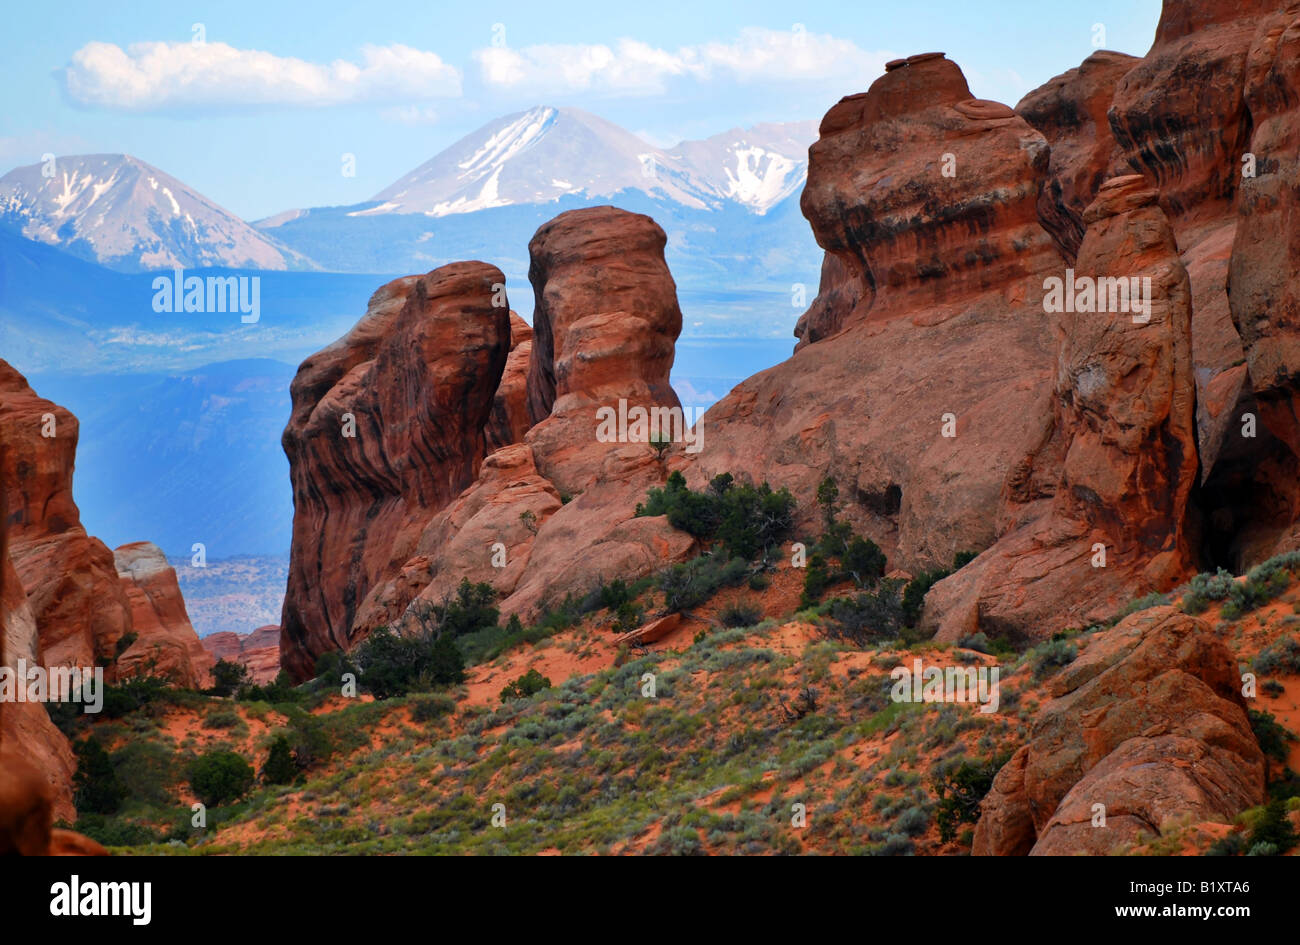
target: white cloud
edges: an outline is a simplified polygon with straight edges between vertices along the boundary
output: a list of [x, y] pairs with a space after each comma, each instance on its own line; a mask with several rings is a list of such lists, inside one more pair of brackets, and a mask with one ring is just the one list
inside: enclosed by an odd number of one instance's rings
[[130, 111], [170, 110], [197, 107], [239, 107], [273, 105], [323, 106], [362, 103], [403, 103], [461, 95], [460, 73], [436, 54], [402, 45], [363, 46], [361, 64], [341, 60], [320, 64], [256, 50], [242, 50], [217, 42], [203, 44], [150, 42], [132, 44], [126, 49], [108, 43], [90, 42], [77, 51], [62, 76], [69, 98], [84, 105]]
[[590, 91], [619, 94], [651, 94], [662, 92], [670, 80], [683, 77], [702, 82], [723, 79], [744, 83], [770, 81], [832, 81], [857, 88], [878, 76], [893, 53], [863, 50], [851, 41], [800, 29], [782, 30], [748, 27], [732, 43], [714, 42], [685, 46], [671, 52], [630, 38], [617, 41], [612, 47], [603, 44], [535, 45], [515, 49], [507, 47], [483, 48], [474, 52], [484, 82], [500, 88], [522, 88], [533, 94], [557, 91]]

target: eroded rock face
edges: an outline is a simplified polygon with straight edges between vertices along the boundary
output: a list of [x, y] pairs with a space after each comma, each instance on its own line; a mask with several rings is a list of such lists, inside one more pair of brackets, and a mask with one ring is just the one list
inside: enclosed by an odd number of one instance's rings
[[[971, 852], [976, 855], [1043, 855], [1106, 854], [1144, 833], [1156, 837], [1167, 822], [1190, 816], [1196, 821], [1228, 823], [1242, 810], [1264, 799], [1264, 760], [1246, 715], [1235, 660], [1206, 623], [1168, 606], [1138, 613], [1091, 639], [1084, 653], [1051, 682], [1052, 700], [1039, 712], [1030, 739], [1001, 771], [984, 801]], [[1105, 827], [1094, 827], [1095, 804], [1105, 805]]]
[[[347, 629], [319, 642], [326, 648], [350, 645], [381, 625], [417, 623], [427, 606], [448, 599], [462, 580], [490, 583], [498, 592], [503, 620], [515, 614], [528, 623], [569, 594], [581, 596], [605, 579], [639, 577], [683, 558], [695, 549], [695, 541], [660, 518], [635, 518], [635, 509], [650, 487], [662, 485], [669, 471], [648, 442], [601, 439], [601, 407], [681, 410], [668, 380], [681, 321], [674, 283], [663, 259], [665, 233], [648, 217], [602, 206], [563, 214], [541, 228], [530, 244], [537, 310], [534, 336], [515, 347], [494, 391], [488, 391], [487, 453], [473, 478], [440, 507], [398, 508], [382, 524], [400, 539], [391, 544], [391, 563], [366, 582], [352, 582], [363, 593], [352, 612], [337, 609]], [[285, 663], [299, 678], [310, 669], [305, 659], [296, 656]], [[284, 653], [299, 647], [285, 625]], [[336, 585], [322, 591], [336, 599], [343, 591]], [[302, 545], [311, 548], [311, 533], [304, 529]], [[407, 347], [406, 357], [429, 357]], [[406, 461], [395, 450], [392, 461]]]
[[1050, 421], [1053, 360], [1051, 332], [1041, 306], [1043, 278], [1062, 269], [1062, 259], [1038, 220], [1037, 202], [1047, 178], [1049, 154], [1044, 137], [1006, 106], [974, 100], [959, 68], [938, 53], [898, 61], [865, 93], [847, 97], [828, 112], [813, 146], [802, 208], [827, 256], [821, 293], [807, 314], [800, 346], [791, 359], [741, 383], [703, 417], [704, 448], [696, 459], [680, 458], [685, 476], [697, 489], [717, 473], [729, 472], [791, 488], [811, 526], [817, 484], [829, 473], [837, 479], [848, 519], [885, 549], [894, 565], [910, 570], [951, 565], [955, 552], [987, 548], [1000, 533], [1000, 495], [1013, 466], [1041, 440]]
[[1099, 50], [1083, 61], [1080, 66], [1055, 77], [1023, 98], [1014, 110], [1045, 137], [1051, 149], [1048, 179], [1037, 204], [1041, 223], [1052, 236], [1067, 261], [1074, 263], [1085, 231], [1083, 213], [1109, 175], [1108, 170], [1117, 155], [1107, 116], [1117, 84], [1141, 60], [1118, 52]]
[[10, 553], [39, 631], [44, 664], [89, 667], [112, 657], [117, 642], [130, 628], [130, 611], [118, 581], [112, 553], [102, 542], [87, 535], [72, 497], [72, 478], [79, 427], [72, 413], [38, 396], [19, 372], [0, 360], [0, 450], [4, 456], [3, 481], [9, 506]]
[[290, 572], [282, 620], [282, 664], [299, 679], [309, 676], [320, 653], [351, 645], [353, 617], [368, 592], [407, 562], [424, 525], [474, 480], [487, 449], [485, 431], [510, 348], [510, 319], [501, 270], [481, 262], [448, 264], [423, 276], [394, 280], [373, 295], [366, 316], [346, 337], [303, 362], [291, 388], [294, 409], [282, 441], [290, 463], [295, 506]]
[[[1150, 52], [1120, 81], [1108, 117], [1119, 151], [1114, 173], [1140, 172], [1159, 188], [1161, 205], [1169, 217], [1191, 283], [1193, 359], [1198, 389], [1198, 440], [1203, 480], [1212, 495], [1225, 489], [1223, 483], [1210, 481], [1217, 473], [1231, 477], [1239, 461], [1234, 440], [1241, 413], [1255, 411], [1243, 370], [1244, 350], [1228, 306], [1229, 261], [1237, 219], [1234, 206], [1241, 181], [1242, 159], [1248, 149], [1252, 120], [1245, 103], [1246, 62], [1259, 19], [1278, 8], [1278, 0], [1250, 0], [1244, 3], [1166, 0]], [[1239, 553], [1232, 565], [1245, 565]]]
[[591, 480], [610, 444], [598, 442], [599, 409], [618, 410], [620, 399], [630, 407], [680, 409], [680, 403], [668, 380], [682, 323], [674, 281], [664, 260], [665, 233], [651, 218], [607, 206], [564, 212], [538, 230], [530, 243], [530, 277], [535, 288], [534, 345], [528, 379], [528, 405], [534, 424], [525, 437], [540, 472], [565, 494], [576, 493]]
[[[1049, 635], [1064, 626], [1081, 626], [1113, 614], [1124, 601], [1152, 589], [1166, 590], [1195, 571], [1196, 556], [1188, 523], [1188, 504], [1197, 469], [1190, 331], [1190, 288], [1167, 218], [1143, 177], [1131, 175], [1108, 181], [1083, 217], [1088, 226], [1073, 277], [1078, 280], [1122, 279], [1150, 294], [1149, 312], [1062, 312], [1055, 317], [1059, 345], [1053, 436], [1020, 466], [1026, 484], [1041, 473], [1060, 475], [1053, 489], [1018, 496], [1014, 484], [1008, 497], [1029, 499], [1019, 516], [1027, 519], [959, 572], [934, 587], [926, 599], [924, 622], [948, 643], [976, 630], [1023, 639]], [[1106, 308], [1114, 308], [1108, 286]]]
[[532, 327], [512, 311], [510, 315], [511, 335], [511, 347], [501, 379], [494, 397], [492, 411], [485, 433], [488, 453], [522, 441], [531, 424], [527, 400], [527, 389], [532, 347]]
[[[1244, 343], [1248, 373], [1247, 388], [1253, 395], [1264, 436], [1276, 438], [1281, 447], [1270, 450], [1262, 443], [1246, 457], [1250, 467], [1265, 469], [1262, 484], [1244, 478], [1243, 495], [1261, 506], [1253, 532], [1253, 557], [1262, 557], [1300, 544], [1300, 500], [1297, 469], [1300, 446], [1300, 319], [1300, 179], [1300, 4], [1292, 3], [1282, 13], [1260, 22], [1247, 61], [1244, 97], [1255, 126], [1248, 150], [1254, 161], [1254, 175], [1241, 178], [1238, 202], [1238, 222], [1230, 255], [1231, 315]], [[1232, 410], [1228, 421], [1236, 424], [1243, 410]]]
[[184, 688], [201, 689], [210, 685], [209, 671], [212, 660], [201, 644], [190, 622], [174, 570], [159, 547], [149, 542], [137, 542], [121, 546], [114, 551], [115, 565], [131, 610], [132, 630], [137, 639], [117, 658], [113, 668], [116, 678], [124, 679], [143, 674], [161, 676]]
[[[43, 705], [27, 702], [6, 702], [0, 705], [0, 855], [8, 842], [28, 853], [38, 852], [39, 838], [47, 834], [51, 819], [75, 820], [72, 780], [76, 765], [68, 740], [51, 721]], [[3, 627], [3, 643], [0, 647], [0, 663], [16, 671], [20, 658], [28, 666], [39, 663], [39, 642], [36, 622], [27, 603], [25, 592], [9, 557], [0, 546], [0, 621]]]

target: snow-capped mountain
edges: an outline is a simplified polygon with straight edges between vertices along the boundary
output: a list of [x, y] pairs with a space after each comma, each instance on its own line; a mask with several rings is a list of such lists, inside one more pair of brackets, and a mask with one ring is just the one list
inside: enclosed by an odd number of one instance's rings
[[460, 140], [379, 193], [369, 206], [352, 212], [353, 217], [416, 213], [439, 217], [513, 205], [548, 203], [570, 195], [585, 198], [607, 197], [622, 191], [636, 191], [692, 209], [709, 210], [735, 202], [760, 215], [799, 188], [805, 177], [808, 145], [816, 138], [815, 122], [761, 125], [747, 131], [736, 130], [664, 150], [603, 119], [578, 109], [543, 106], [500, 118]]
[[718, 199], [734, 201], [760, 215], [800, 189], [806, 179], [808, 147], [818, 136], [818, 124], [814, 121], [787, 123], [764, 123], [749, 129], [733, 129], [703, 140], [683, 142], [669, 152], [669, 158], [685, 167], [694, 180], [711, 184], [711, 194]]
[[0, 224], [18, 232], [26, 238], [61, 247], [74, 254], [120, 270], [137, 271], [184, 267], [223, 266], [238, 268], [283, 269], [302, 263], [290, 251], [169, 175], [128, 154], [60, 156], [49, 165], [39, 164], [16, 168], [0, 178]]

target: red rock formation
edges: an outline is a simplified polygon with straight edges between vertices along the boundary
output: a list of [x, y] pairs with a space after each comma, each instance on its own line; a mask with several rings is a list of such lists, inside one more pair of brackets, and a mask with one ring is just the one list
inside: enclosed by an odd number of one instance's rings
[[[1029, 741], [999, 773], [983, 804], [972, 851], [976, 855], [1103, 855], [1137, 839], [1140, 832], [1157, 837], [1165, 824], [1189, 816], [1200, 822], [1231, 823], [1239, 812], [1264, 800], [1264, 759], [1248, 722], [1235, 660], [1205, 622], [1166, 606], [1138, 613], [1091, 639], [1085, 652], [1050, 683], [1053, 699], [1040, 710]], [[1096, 826], [1096, 804], [1104, 805], [1105, 826]]]
[[[500, 378], [497, 389], [475, 388], [493, 410], [478, 421], [490, 449], [476, 476], [448, 501], [394, 507], [349, 530], [354, 559], [384, 561], [357, 579], [319, 583], [313, 620], [326, 613], [344, 622], [328, 633], [301, 635], [286, 621], [282, 647], [285, 667], [301, 679], [323, 648], [350, 645], [380, 625], [404, 622], [426, 604], [442, 602], [463, 579], [493, 584], [501, 597], [501, 613], [530, 620], [568, 594], [584, 594], [603, 579], [643, 575], [688, 555], [696, 543], [660, 518], [635, 518], [635, 507], [651, 486], [662, 485], [667, 471], [647, 442], [604, 442], [598, 434], [600, 407], [681, 408], [668, 380], [681, 321], [674, 283], [663, 258], [666, 235], [650, 218], [604, 206], [566, 213], [540, 228], [530, 245], [537, 310], [535, 335], [514, 348], [504, 370], [482, 371], [481, 380]], [[382, 293], [354, 334], [304, 363], [297, 386], [319, 398], [332, 376], [365, 373], [366, 352], [350, 354], [358, 331], [380, 340], [385, 297]], [[300, 514], [304, 526], [295, 536], [294, 561], [319, 559], [319, 523]], [[384, 379], [367, 375], [354, 380], [349, 402], [382, 396]], [[294, 461], [295, 483], [321, 480], [320, 455]], [[340, 482], [331, 485], [331, 503], [356, 488], [342, 477], [355, 477], [358, 462], [346, 467], [336, 464]], [[286, 434], [286, 445], [313, 411], [304, 397]], [[407, 347], [402, 348], [406, 359], [435, 358], [444, 350]], [[292, 577], [285, 618], [302, 602]], [[385, 456], [393, 464], [410, 462], [395, 442]], [[343, 600], [345, 586], [357, 592], [354, 607]], [[472, 423], [442, 435], [470, 435]]]
[[1011, 467], [1041, 440], [1050, 416], [1052, 342], [1041, 304], [1043, 278], [1062, 269], [1061, 258], [1037, 219], [1037, 202], [1049, 167], [1044, 137], [1005, 106], [974, 100], [958, 67], [936, 53], [899, 61], [865, 93], [847, 97], [828, 112], [812, 149], [802, 208], [826, 253], [822, 292], [807, 314], [802, 344], [791, 359], [740, 384], [703, 417], [704, 449], [692, 463], [674, 456], [694, 486], [716, 474], [727, 471], [791, 488], [811, 526], [817, 484], [830, 472], [848, 502], [844, 515], [885, 549], [892, 563], [910, 570], [951, 564], [954, 552], [986, 548], [999, 534], [998, 500]]
[[1102, 49], [1086, 58], [1080, 66], [1057, 76], [1024, 97], [1014, 110], [1045, 137], [1051, 149], [1048, 185], [1043, 189], [1038, 202], [1039, 218], [1068, 262], [1074, 263], [1084, 234], [1083, 212], [1095, 197], [1116, 157], [1116, 146], [1106, 117], [1118, 82], [1140, 61], [1134, 57]]
[[113, 667], [116, 678], [124, 679], [143, 674], [161, 676], [184, 688], [202, 689], [210, 685], [209, 671], [212, 661], [202, 646], [190, 622], [174, 570], [168, 563], [161, 549], [149, 542], [137, 542], [121, 546], [114, 551], [115, 563], [131, 612], [134, 641], [117, 659]]
[[515, 313], [510, 312], [511, 346], [502, 377], [493, 400], [492, 412], [486, 430], [487, 449], [489, 453], [521, 441], [531, 424], [527, 401], [527, 387], [532, 347], [533, 328]]
[[455, 263], [421, 276], [394, 280], [373, 295], [366, 316], [346, 337], [304, 361], [291, 387], [293, 411], [282, 441], [290, 462], [295, 504], [294, 533], [282, 625], [282, 664], [299, 679], [310, 675], [318, 654], [350, 645], [356, 609], [370, 589], [396, 572], [410, 556], [423, 525], [474, 480], [486, 449], [485, 430], [510, 347], [510, 323], [500, 270], [482, 263]]
[[39, 630], [44, 664], [88, 667], [113, 657], [117, 641], [130, 629], [130, 612], [118, 581], [111, 551], [100, 541], [87, 535], [72, 497], [72, 478], [79, 427], [72, 413], [34, 394], [23, 376], [0, 360], [0, 437], [7, 459], [1, 473], [10, 508], [10, 552]]
[[[1203, 483], [1211, 500], [1237, 488], [1227, 481], [1241, 476], [1243, 444], [1236, 439], [1242, 413], [1256, 411], [1243, 368], [1243, 346], [1230, 314], [1227, 291], [1229, 259], [1236, 223], [1234, 206], [1252, 123], [1244, 98], [1246, 62], [1259, 19], [1279, 6], [1278, 0], [1249, 0], [1243, 3], [1166, 0], [1151, 51], [1120, 81], [1108, 116], [1120, 153], [1115, 173], [1140, 172], [1157, 185], [1190, 279], [1192, 295], [1192, 356], [1198, 395], [1198, 443]], [[1237, 547], [1216, 557], [1244, 566], [1249, 552]]]
[[[1237, 543], [1248, 551], [1243, 557], [1254, 560], [1300, 545], [1300, 423], [1296, 406], [1300, 391], [1300, 214], [1300, 195], [1295, 188], [1300, 172], [1300, 6], [1293, 2], [1282, 13], [1260, 22], [1247, 59], [1244, 96], [1254, 127], [1248, 148], [1254, 174], [1240, 178], [1237, 223], [1230, 264], [1230, 301], [1233, 320], [1244, 343], [1248, 371], [1247, 390], [1253, 393], [1261, 429], [1254, 442], [1238, 439], [1242, 473], [1235, 485], [1245, 521], [1234, 522], [1242, 534]], [[1232, 410], [1227, 421], [1237, 426], [1242, 410]]]
[[274, 681], [280, 672], [280, 629], [278, 625], [268, 625], [244, 635], [228, 631], [217, 632], [201, 639], [201, 644], [213, 661], [221, 660], [242, 664], [248, 671], [253, 684], [265, 685]]
[[617, 410], [621, 398], [630, 406], [680, 408], [680, 403], [668, 381], [682, 320], [674, 282], [664, 260], [665, 234], [651, 218], [607, 207], [564, 212], [540, 228], [530, 242], [530, 277], [534, 286], [534, 352], [528, 378], [528, 405], [534, 424], [524, 439], [532, 448], [539, 471], [563, 493], [574, 493], [591, 479], [608, 445], [597, 442], [598, 411], [602, 406]]
[[[1084, 215], [1087, 229], [1073, 278], [1150, 280], [1150, 313], [1064, 312], [1056, 316], [1059, 345], [1054, 436], [1022, 465], [1022, 478], [1059, 471], [1059, 479], [1037, 516], [1011, 531], [969, 565], [932, 589], [926, 601], [925, 622], [949, 643], [976, 631], [1022, 638], [1051, 635], [1063, 626], [1082, 625], [1111, 616], [1123, 602], [1152, 589], [1165, 590], [1195, 571], [1196, 558], [1188, 528], [1188, 504], [1197, 469], [1190, 345], [1190, 290], [1167, 219], [1141, 175], [1109, 180]], [[1035, 494], [1017, 495], [1013, 486], [1010, 499], [1035, 499]]]

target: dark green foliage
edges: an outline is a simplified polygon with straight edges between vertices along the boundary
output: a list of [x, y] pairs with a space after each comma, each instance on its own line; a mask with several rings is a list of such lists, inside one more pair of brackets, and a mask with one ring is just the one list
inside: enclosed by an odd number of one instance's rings
[[437, 628], [440, 633], [447, 634], [454, 638], [484, 629], [497, 626], [499, 618], [499, 610], [493, 605], [496, 598], [496, 590], [488, 583], [473, 584], [467, 579], [462, 579], [453, 598], [433, 606], [432, 610], [437, 619]]
[[738, 586], [747, 579], [749, 568], [746, 560], [735, 558], [728, 561], [712, 555], [706, 555], [675, 564], [659, 574], [659, 589], [663, 592], [665, 607], [672, 612], [678, 612], [698, 605], [707, 599], [722, 586]]
[[172, 695], [167, 681], [156, 676], [138, 676], [116, 685], [104, 685], [104, 700], [101, 715], [107, 718], [118, 718], [156, 703], [169, 701]]
[[1253, 854], [1260, 845], [1267, 845], [1273, 848], [1272, 855], [1279, 855], [1287, 852], [1300, 841], [1288, 817], [1286, 802], [1280, 798], [1269, 801], [1265, 806], [1263, 813], [1256, 822], [1249, 836], [1248, 844]]
[[906, 627], [913, 628], [919, 624], [923, 609], [925, 596], [934, 585], [966, 565], [977, 556], [978, 552], [965, 551], [955, 554], [953, 567], [949, 569], [941, 568], [923, 572], [915, 576], [905, 589], [903, 596], [903, 622]]
[[841, 568], [852, 577], [859, 587], [871, 586], [885, 574], [886, 557], [877, 545], [869, 539], [856, 536], [850, 540], [841, 560]]
[[77, 811], [99, 814], [113, 814], [119, 809], [126, 798], [126, 790], [119, 780], [109, 755], [97, 738], [92, 735], [75, 747], [78, 763], [73, 782]]
[[1288, 741], [1294, 740], [1294, 735], [1280, 723], [1276, 719], [1271, 713], [1251, 709], [1248, 713], [1252, 729], [1262, 750], [1265, 755], [1285, 764], [1289, 755]]
[[643, 617], [643, 608], [638, 604], [630, 600], [619, 604], [615, 611], [615, 617], [611, 629], [618, 633], [628, 632], [641, 624]]
[[789, 534], [793, 526], [794, 498], [785, 488], [775, 491], [765, 482], [758, 486], [737, 482], [728, 473], [715, 477], [704, 492], [689, 490], [681, 473], [675, 470], [669, 477], [664, 487], [649, 489], [646, 502], [637, 506], [636, 514], [640, 516], [665, 515], [672, 526], [706, 542], [718, 542], [729, 556], [749, 561], [760, 556], [764, 557]]
[[907, 584], [902, 597], [902, 620], [907, 627], [915, 627], [919, 622], [924, 604], [924, 599], [931, 587], [939, 581], [948, 576], [951, 572], [945, 569], [936, 569], [918, 574]]
[[863, 592], [852, 598], [835, 598], [827, 602], [822, 612], [832, 622], [828, 628], [832, 635], [841, 637], [860, 644], [872, 639], [892, 639], [898, 637], [903, 627], [903, 610], [901, 594], [902, 582], [898, 580], [883, 579], [874, 592]]
[[288, 738], [282, 734], [275, 737], [269, 750], [267, 758], [262, 771], [262, 779], [265, 784], [282, 785], [291, 783], [297, 775], [298, 769], [294, 761], [290, 744]]
[[249, 685], [239, 689], [237, 696], [240, 701], [257, 701], [275, 704], [298, 702], [304, 700], [307, 695], [305, 691], [294, 686], [291, 679], [286, 671], [281, 670], [273, 682], [265, 686]]
[[446, 715], [454, 713], [457, 707], [455, 699], [443, 694], [431, 694], [413, 697], [410, 703], [412, 721], [423, 723], [431, 722]]
[[288, 706], [287, 713], [289, 720], [289, 729], [287, 734], [293, 758], [298, 770], [305, 770], [330, 759], [334, 751], [334, 744], [321, 718], [313, 715], [296, 706]]
[[990, 789], [996, 775], [1009, 759], [1010, 755], [1005, 754], [982, 760], [962, 762], [953, 772], [934, 778], [934, 786], [939, 799], [935, 819], [939, 828], [941, 841], [947, 843], [956, 839], [959, 826], [963, 824], [973, 824], [978, 820], [981, 802]]
[[360, 669], [359, 682], [379, 700], [461, 682], [464, 678], [464, 660], [450, 633], [446, 632], [436, 634], [426, 631], [406, 636], [398, 634], [389, 626], [374, 631], [353, 653], [352, 659]]
[[215, 806], [237, 800], [244, 796], [253, 785], [255, 778], [253, 769], [243, 757], [234, 752], [223, 750], [214, 750], [202, 755], [191, 764], [189, 772], [189, 782], [197, 798], [207, 806]]
[[614, 612], [623, 605], [628, 603], [632, 600], [632, 596], [625, 581], [621, 579], [616, 579], [601, 586], [598, 592], [598, 601], [600, 607]]
[[752, 603], [740, 601], [731, 604], [723, 608], [719, 613], [718, 618], [724, 628], [747, 627], [757, 624], [762, 618], [762, 612], [760, 608]]
[[807, 608], [815, 605], [820, 599], [832, 582], [831, 574], [825, 558], [821, 553], [814, 553], [809, 559], [804, 569], [804, 585], [801, 595], [801, 606]]
[[211, 670], [213, 686], [208, 691], [213, 695], [224, 697], [236, 695], [243, 689], [251, 685], [251, 680], [247, 669], [244, 665], [223, 659], [218, 659]]
[[500, 693], [500, 701], [504, 703], [513, 700], [525, 698], [552, 687], [550, 679], [543, 676], [534, 668], [529, 670], [520, 677], [504, 686]]

